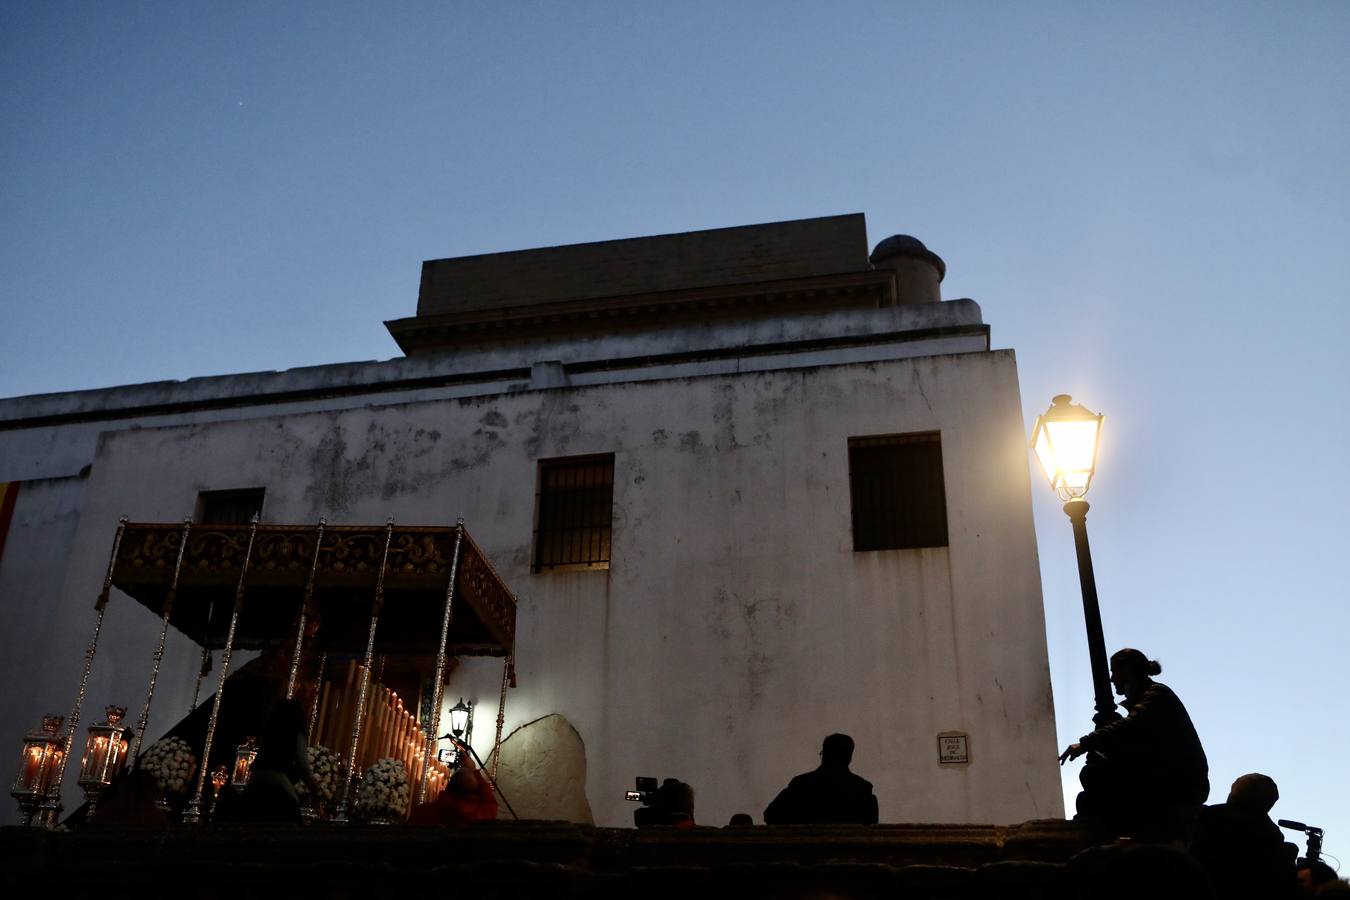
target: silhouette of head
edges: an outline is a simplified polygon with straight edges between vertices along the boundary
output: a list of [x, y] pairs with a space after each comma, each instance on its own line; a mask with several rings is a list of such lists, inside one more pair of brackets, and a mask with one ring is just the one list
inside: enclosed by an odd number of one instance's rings
[[854, 742], [847, 734], [835, 733], [826, 737], [823, 742], [821, 752], [822, 764], [848, 766], [851, 761], [854, 750]]
[[1258, 773], [1250, 773], [1239, 777], [1233, 782], [1226, 802], [1228, 806], [1247, 812], [1265, 815], [1271, 810], [1279, 797], [1277, 785], [1269, 776]]
[[480, 777], [470, 764], [466, 764], [455, 769], [446, 785], [445, 794], [452, 795], [469, 795], [475, 793], [479, 786]]
[[1338, 880], [1336, 871], [1327, 864], [1319, 860], [1315, 861], [1300, 860], [1297, 875], [1300, 886], [1306, 891], [1314, 892], [1323, 885], [1329, 884]]
[[692, 815], [694, 810], [694, 790], [690, 785], [673, 778], [665, 778], [659, 790], [661, 801], [666, 809], [675, 812]]
[[303, 706], [297, 699], [284, 699], [276, 704], [265, 725], [260, 741], [260, 747], [274, 751], [281, 749], [288, 750], [294, 746], [296, 735], [303, 734], [307, 731], [307, 716]]
[[1117, 693], [1128, 697], [1137, 693], [1147, 686], [1150, 676], [1161, 674], [1162, 668], [1159, 662], [1149, 660], [1141, 651], [1131, 648], [1123, 648], [1111, 656], [1111, 681]]
[[753, 819], [749, 814], [741, 813], [737, 813], [732, 816], [727, 827], [741, 827], [753, 825]]

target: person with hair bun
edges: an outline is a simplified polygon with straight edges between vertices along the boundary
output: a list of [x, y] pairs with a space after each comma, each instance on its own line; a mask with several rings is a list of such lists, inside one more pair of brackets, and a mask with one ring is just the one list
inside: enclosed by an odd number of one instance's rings
[[1111, 681], [1128, 716], [1103, 725], [1069, 746], [1060, 757], [1061, 763], [1090, 752], [1093, 765], [1084, 768], [1081, 778], [1084, 790], [1077, 796], [1077, 819], [1111, 829], [1117, 834], [1156, 834], [1161, 837], [1175, 837], [1209, 796], [1208, 763], [1199, 737], [1183, 704], [1171, 689], [1151, 678], [1162, 671], [1161, 665], [1136, 649], [1125, 648], [1111, 657]]

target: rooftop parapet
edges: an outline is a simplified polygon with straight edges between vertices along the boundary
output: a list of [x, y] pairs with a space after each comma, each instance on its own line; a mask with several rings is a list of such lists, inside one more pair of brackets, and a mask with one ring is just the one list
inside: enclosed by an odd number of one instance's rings
[[[755, 318], [816, 311], [877, 308], [938, 300], [932, 260], [942, 261], [925, 249], [923, 260], [887, 254], [884, 264], [869, 260], [865, 216], [854, 214], [427, 261], [423, 265], [416, 316], [385, 323], [405, 353], [570, 335], [589, 337], [624, 331], [655, 330], [677, 323]], [[917, 280], [907, 268], [917, 265], [923, 277]], [[879, 251], [898, 240], [893, 237], [878, 247]], [[903, 239], [922, 248], [917, 239]]]

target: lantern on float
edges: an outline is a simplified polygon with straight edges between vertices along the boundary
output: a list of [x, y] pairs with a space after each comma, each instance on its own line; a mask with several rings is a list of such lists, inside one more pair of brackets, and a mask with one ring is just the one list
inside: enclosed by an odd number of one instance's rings
[[65, 717], [58, 715], [45, 715], [42, 720], [41, 729], [30, 731], [23, 739], [23, 746], [18, 773], [11, 789], [11, 796], [17, 800], [26, 825], [31, 824], [34, 815], [47, 793], [61, 760], [64, 742], [58, 734]]
[[129, 744], [129, 730], [123, 724], [126, 707], [111, 705], [105, 708], [105, 720], [89, 727], [78, 782], [85, 793], [91, 814], [101, 794], [111, 781], [124, 770]]
[[237, 748], [235, 756], [233, 772], [230, 782], [233, 788], [242, 789], [248, 785], [251, 775], [251, 767], [258, 753], [256, 737], [248, 737]]
[[213, 769], [210, 776], [213, 791], [211, 803], [208, 813], [209, 818], [214, 819], [214, 814], [221, 792], [225, 786], [229, 779], [229, 772], [227, 768], [224, 764], [220, 764]]

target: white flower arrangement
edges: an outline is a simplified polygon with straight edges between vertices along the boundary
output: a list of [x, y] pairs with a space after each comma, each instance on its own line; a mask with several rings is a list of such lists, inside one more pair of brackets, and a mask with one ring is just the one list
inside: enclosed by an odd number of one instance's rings
[[154, 775], [165, 792], [171, 794], [182, 794], [187, 790], [197, 766], [197, 760], [188, 742], [179, 737], [170, 737], [157, 742], [142, 755], [139, 766]]
[[366, 771], [356, 798], [355, 806], [358, 813], [369, 819], [394, 818], [401, 819], [405, 815], [409, 798], [409, 784], [402, 762], [393, 758], [386, 757], [379, 760]]
[[[332, 802], [339, 785], [340, 760], [337, 754], [328, 748], [317, 745], [310, 745], [307, 751], [307, 758], [310, 769], [319, 787], [317, 801], [324, 803]], [[307, 784], [301, 783], [296, 788], [302, 801], [309, 800], [310, 791]]]

